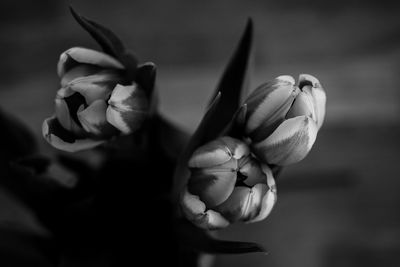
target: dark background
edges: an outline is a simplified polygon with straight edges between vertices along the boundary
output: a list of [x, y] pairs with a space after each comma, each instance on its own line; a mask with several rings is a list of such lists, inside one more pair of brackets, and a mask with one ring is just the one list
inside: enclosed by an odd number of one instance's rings
[[[307, 158], [299, 164], [286, 168], [278, 185], [278, 203], [269, 218], [262, 222], [250, 225], [236, 225], [220, 232], [224, 238], [259, 242], [269, 249], [268, 256], [259, 254], [217, 257], [216, 266], [327, 266], [400, 266], [400, 180], [399, 173], [400, 121], [400, 5], [393, 1], [361, 1], [355, 0], [319, 1], [315, 0], [227, 1], [186, 1], [182, 0], [166, 1], [93, 1], [69, 1], [81, 13], [112, 28], [142, 61], [154, 61], [158, 66], [157, 84], [160, 92], [160, 109], [169, 118], [190, 131], [194, 130], [210, 95], [216, 85], [226, 63], [235, 46], [249, 16], [253, 18], [255, 25], [255, 42], [253, 88], [262, 82], [282, 74], [297, 76], [301, 73], [309, 73], [318, 77], [326, 90], [328, 98], [326, 122], [313, 149]], [[0, 4], [0, 45], [1, 51], [0, 74], [1, 79], [0, 106], [14, 114], [31, 128], [37, 135], [43, 153], [50, 154], [55, 152], [41, 137], [41, 122], [53, 112], [53, 98], [59, 85], [56, 73], [56, 64], [60, 53], [72, 46], [98, 47], [70, 16], [67, 2], [55, 1], [2, 0]], [[11, 223], [17, 222], [39, 230], [41, 225], [9, 194], [0, 188], [0, 221]]]

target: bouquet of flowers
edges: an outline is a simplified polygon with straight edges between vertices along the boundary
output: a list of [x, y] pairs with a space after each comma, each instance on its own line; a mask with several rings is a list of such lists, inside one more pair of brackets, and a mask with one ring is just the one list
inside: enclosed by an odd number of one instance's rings
[[[71, 8], [72, 15], [100, 46], [101, 51], [80, 47], [70, 48], [61, 54], [57, 67], [61, 88], [55, 94], [54, 115], [44, 120], [42, 130], [44, 139], [53, 147], [61, 152], [55, 158], [38, 154], [33, 136], [19, 123], [4, 114], [1, 122], [10, 132], [6, 133], [8, 140], [13, 139], [2, 154], [2, 168], [8, 178], [3, 180], [32, 210], [48, 232], [40, 251], [52, 266], [114, 266], [144, 261], [148, 265], [170, 264], [176, 266], [206, 266], [204, 254], [266, 252], [258, 243], [221, 240], [217, 237], [218, 230], [235, 223], [250, 223], [262, 221], [270, 215], [277, 200], [277, 180], [283, 167], [299, 162], [306, 157], [316, 140], [317, 134], [324, 121], [326, 98], [325, 92], [318, 79], [308, 74], [301, 74], [297, 81], [292, 76], [283, 75], [262, 84], [249, 93], [249, 60], [252, 50], [252, 20], [248, 22], [242, 37], [211, 98], [201, 122], [193, 134], [187, 133], [166, 119], [157, 109], [158, 101], [156, 74], [156, 64], [149, 62], [141, 63], [111, 30], [78, 14]], [[74, 156], [78, 151], [85, 151], [84, 158]], [[90, 158], [97, 164], [88, 164]]]

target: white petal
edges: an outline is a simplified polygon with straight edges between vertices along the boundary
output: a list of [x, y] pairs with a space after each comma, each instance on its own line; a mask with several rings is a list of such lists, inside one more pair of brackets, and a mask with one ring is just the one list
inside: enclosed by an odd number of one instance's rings
[[225, 137], [220, 138], [221, 141], [226, 147], [230, 152], [234, 159], [239, 159], [249, 154], [250, 152], [249, 148], [243, 141], [227, 136], [223, 136]]
[[54, 116], [45, 120], [42, 125], [42, 132], [43, 136], [48, 143], [54, 147], [61, 150], [68, 152], [76, 152], [82, 150], [90, 149], [95, 147], [105, 142], [100, 140], [84, 139], [76, 139], [73, 135], [62, 128], [58, 121]]
[[277, 192], [276, 187], [274, 184], [265, 194], [262, 199], [261, 204], [261, 209], [258, 215], [248, 222], [251, 223], [260, 221], [265, 219], [271, 212], [277, 200]]
[[202, 170], [193, 170], [188, 184], [189, 191], [194, 194], [199, 196], [201, 200], [205, 203], [208, 208], [212, 208], [220, 204], [226, 200], [230, 195], [234, 189], [235, 184], [237, 175], [235, 170], [217, 169], [204, 169], [206, 170], [200, 169]]
[[270, 188], [275, 186], [275, 181], [273, 175], [273, 173], [270, 167], [266, 164], [261, 164], [261, 167], [263, 172], [266, 176], [267, 179], [266, 179], [268, 187]]
[[302, 115], [308, 116], [316, 121], [316, 117], [313, 98], [311, 94], [306, 91], [304, 92], [300, 92], [297, 96], [294, 102], [288, 112], [286, 116], [286, 118], [291, 118], [299, 116], [304, 116]]
[[56, 97], [55, 102], [55, 113], [58, 120], [62, 127], [69, 131], [70, 131], [75, 134], [81, 136], [84, 132], [82, 128], [71, 118], [68, 106], [64, 99]]
[[254, 186], [255, 184], [262, 183], [266, 183], [266, 178], [267, 178], [261, 167], [261, 164], [254, 157], [250, 156], [248, 156], [247, 160], [242, 164], [239, 165], [239, 172], [245, 176], [248, 177], [243, 181], [246, 185], [250, 186]]
[[105, 54], [105, 53], [90, 49], [79, 47], [73, 47], [62, 53], [59, 60], [57, 68], [58, 75], [61, 77], [65, 74], [65, 72], [69, 70], [67, 64], [71, 64], [70, 59], [73, 59], [77, 63], [90, 64], [102, 67], [107, 68], [123, 69], [124, 67], [119, 61], [109, 55]]
[[295, 85], [295, 80], [292, 76], [288, 75], [282, 75], [275, 78], [277, 80], [284, 81], [292, 85]]
[[118, 132], [112, 125], [107, 122], [106, 117], [106, 113], [107, 105], [104, 100], [96, 100], [90, 105], [85, 109], [81, 111], [77, 114], [80, 121], [83, 127], [87, 132], [92, 133], [99, 136], [109, 136]]
[[204, 215], [206, 208], [205, 204], [201, 201], [199, 197], [188, 192], [187, 188], [186, 187], [183, 193], [182, 192], [181, 200], [181, 204], [182, 210], [186, 216], [189, 220], [193, 220], [198, 217]]
[[61, 78], [61, 86], [64, 87], [73, 80], [80, 77], [88, 76], [100, 71], [99, 67], [97, 67], [89, 65], [80, 64], [72, 68], [66, 72], [65, 73]]
[[129, 134], [133, 132], [140, 127], [142, 123], [147, 115], [148, 103], [143, 91], [139, 88], [136, 84], [128, 86], [123, 86], [118, 84], [114, 89], [112, 93], [111, 97], [108, 102], [109, 106], [106, 115], [108, 122], [125, 134]]
[[326, 96], [325, 92], [322, 88], [313, 88], [312, 91], [314, 102], [315, 111], [317, 119], [317, 123], [318, 129], [321, 127], [324, 121], [326, 109]]
[[265, 163], [283, 166], [295, 163], [303, 159], [311, 149], [316, 139], [318, 130], [314, 121], [307, 116], [297, 116], [299, 117], [292, 118], [285, 121], [266, 139], [258, 143], [253, 144], [255, 154]]
[[[281, 78], [268, 83], [258, 88], [251, 94], [246, 102], [248, 107], [248, 119], [246, 125], [246, 133], [249, 135], [269, 134], [266, 129], [271, 126], [277, 121], [284, 119], [298, 92], [298, 88], [292, 83], [291, 79]], [[264, 133], [253, 133], [256, 131], [261, 131]], [[283, 76], [287, 78], [291, 76]], [[262, 128], [264, 129], [257, 129]]]
[[108, 71], [109, 72], [102, 72], [92, 75], [77, 78], [72, 81], [67, 85], [68, 87], [84, 96], [87, 103], [89, 105], [95, 101], [101, 99], [106, 100], [111, 95], [112, 91], [117, 83], [122, 79], [117, 73]]
[[240, 186], [236, 186], [230, 197], [222, 204], [214, 209], [218, 211], [231, 222], [242, 221], [247, 221], [252, 219], [258, 215], [260, 211], [262, 199], [264, 195], [268, 188], [266, 184], [257, 184], [251, 188]]
[[193, 153], [191, 158], [189, 159], [188, 166], [192, 168], [205, 168], [214, 166], [222, 164], [230, 160], [232, 156], [229, 150], [225, 146], [221, 144], [219, 140], [214, 140], [200, 147]]
[[225, 227], [229, 225], [229, 222], [223, 217], [219, 213], [212, 210], [207, 210], [206, 212], [206, 207], [204, 203], [199, 199], [199, 197], [191, 194], [185, 189], [182, 195], [180, 203], [181, 203], [182, 210], [186, 218], [197, 226], [209, 230], [220, 229]]
[[216, 230], [221, 229], [226, 227], [230, 224], [228, 220], [220, 214], [220, 213], [213, 210], [208, 210], [206, 213], [206, 218], [205, 223], [201, 224], [201, 226], [205, 225], [204, 226], [203, 228], [211, 230]]
[[320, 83], [319, 80], [315, 77], [311, 75], [307, 74], [300, 74], [299, 77], [299, 85], [300, 85], [305, 82], [307, 82], [311, 83], [312, 87], [316, 87], [321, 84]]
[[220, 165], [228, 161], [232, 158], [238, 159], [250, 153], [249, 148], [245, 143], [237, 139], [232, 138], [227, 136], [224, 136], [208, 143], [198, 148], [193, 154], [188, 163], [189, 167], [194, 168], [205, 168]]
[[310, 90], [313, 97], [317, 125], [319, 130], [322, 125], [324, 120], [326, 107], [326, 94], [321, 84], [318, 79], [311, 75], [307, 74], [301, 74], [299, 77], [299, 83], [310, 82], [312, 85], [312, 89]]

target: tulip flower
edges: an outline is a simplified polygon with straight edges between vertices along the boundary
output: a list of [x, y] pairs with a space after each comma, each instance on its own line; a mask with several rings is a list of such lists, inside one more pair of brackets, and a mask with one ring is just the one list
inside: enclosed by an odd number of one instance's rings
[[266, 164], [262, 164], [250, 154], [249, 147], [242, 141], [229, 137], [225, 136], [212, 141], [197, 149], [193, 154], [188, 163], [190, 169], [191, 175], [182, 196], [181, 201], [182, 210], [186, 217], [196, 225], [205, 229], [216, 229], [223, 228], [234, 222], [244, 222], [248, 223], [262, 220], [267, 217], [276, 201], [276, 188], [271, 169]]
[[61, 54], [57, 69], [58, 74], [61, 80], [61, 87], [58, 91], [55, 100], [55, 115], [45, 120], [42, 129], [45, 139], [53, 146], [59, 149], [71, 152], [92, 148], [103, 143], [113, 137], [122, 134], [130, 134], [140, 127], [147, 113], [148, 103], [145, 93], [135, 81], [127, 81], [124, 75], [124, 66], [116, 59], [104, 53], [84, 48], [74, 47]]
[[323, 123], [325, 114], [326, 96], [324, 91], [318, 79], [308, 74], [302, 74], [299, 78], [299, 83], [297, 86], [293, 77], [289, 76], [279, 76], [272, 81], [264, 84], [257, 88], [248, 98], [245, 102], [247, 103], [247, 111], [245, 127], [245, 132], [252, 142], [252, 152], [262, 161], [269, 164], [273, 164], [283, 166], [295, 163], [303, 159], [310, 151], [316, 139], [317, 133]]

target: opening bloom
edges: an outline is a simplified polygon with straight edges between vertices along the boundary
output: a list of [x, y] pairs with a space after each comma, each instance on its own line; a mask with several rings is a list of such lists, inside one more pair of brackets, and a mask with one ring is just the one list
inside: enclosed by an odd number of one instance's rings
[[57, 69], [58, 74], [61, 80], [61, 87], [58, 91], [55, 100], [55, 115], [45, 120], [42, 128], [43, 136], [53, 146], [59, 149], [72, 152], [91, 148], [103, 143], [112, 137], [122, 134], [130, 134], [140, 127], [147, 114], [148, 106], [148, 101], [145, 94], [138, 84], [133, 81], [126, 80], [124, 73], [124, 66], [116, 59], [107, 54], [86, 48], [74, 47], [61, 54]]
[[272, 81], [264, 84], [259, 87], [250, 95], [246, 101], [248, 110], [246, 118], [246, 135], [251, 139], [253, 151], [257, 157], [265, 163], [283, 166], [295, 163], [303, 159], [311, 149], [316, 139], [317, 133], [323, 123], [325, 115], [326, 95], [318, 79], [308, 74], [302, 74], [299, 78], [299, 82], [297, 86], [293, 77], [289, 76], [279, 76]]
[[249, 223], [259, 221], [267, 217], [276, 201], [276, 188], [271, 169], [266, 165], [261, 163], [250, 154], [249, 147], [242, 141], [229, 137], [225, 136], [212, 141], [197, 149], [193, 154], [188, 163], [191, 174], [186, 188], [182, 195], [181, 203], [183, 212], [189, 220], [198, 226], [207, 229], [216, 229], [225, 227], [232, 223], [240, 221]]

